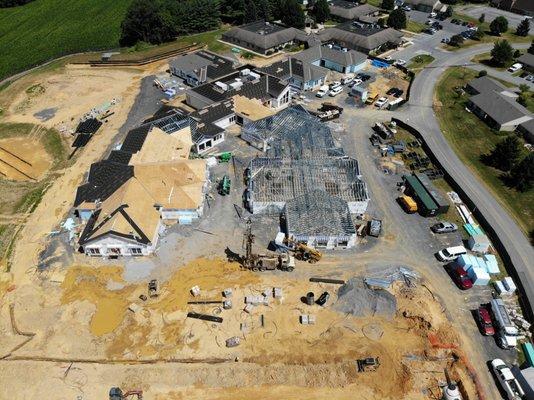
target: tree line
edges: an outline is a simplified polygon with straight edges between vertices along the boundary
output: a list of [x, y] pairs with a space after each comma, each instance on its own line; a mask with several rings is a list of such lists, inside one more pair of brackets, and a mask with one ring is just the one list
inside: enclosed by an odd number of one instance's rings
[[[130, 6], [123, 21], [120, 42], [122, 46], [130, 46], [140, 41], [157, 44], [172, 40], [179, 35], [193, 34], [217, 29], [221, 22], [235, 25], [239, 25], [259, 20], [273, 21], [280, 20], [286, 25], [301, 29], [305, 27], [305, 13], [297, 0], [153, 0], [134, 0]], [[325, 22], [329, 17], [329, 10], [326, 0], [316, 0], [310, 10], [310, 14], [315, 16], [317, 22]]]
[[0, 8], [5, 8], [18, 6], [26, 4], [34, 0], [0, 0]]

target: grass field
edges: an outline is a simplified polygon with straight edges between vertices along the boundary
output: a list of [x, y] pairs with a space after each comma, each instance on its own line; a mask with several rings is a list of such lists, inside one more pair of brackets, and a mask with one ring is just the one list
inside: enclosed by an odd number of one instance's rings
[[534, 189], [524, 193], [519, 192], [504, 185], [500, 177], [503, 173], [480, 162], [480, 156], [489, 152], [507, 133], [495, 132], [475, 116], [464, 109], [467, 98], [466, 94], [460, 96], [454, 91], [454, 87], [462, 87], [468, 81], [476, 76], [476, 71], [463, 68], [451, 68], [443, 76], [437, 88], [437, 99], [441, 102], [441, 106], [435, 110], [443, 133], [460, 158], [494, 194], [499, 201], [506, 207], [526, 234], [534, 229]]
[[23, 6], [0, 9], [0, 79], [60, 56], [81, 51], [117, 48], [120, 34], [120, 26], [127, 8], [132, 0], [115, 0], [111, 1], [103, 0], [36, 0]]
[[443, 46], [449, 50], [454, 51], [463, 48], [483, 43], [493, 43], [497, 40], [501, 40], [505, 39], [511, 43], [530, 43], [534, 38], [532, 34], [525, 37], [515, 35], [515, 29], [510, 29], [499, 37], [489, 34], [489, 26], [491, 21], [486, 21], [483, 23], [478, 22], [478, 19], [470, 17], [466, 15], [458, 13], [453, 13], [452, 19], [458, 19], [464, 21], [471, 22], [477, 25], [479, 29], [485, 33], [484, 37], [480, 41], [474, 40], [465, 40], [464, 44], [459, 47], [445, 45]]
[[410, 69], [414, 69], [416, 70], [421, 69], [435, 60], [436, 59], [432, 56], [427, 54], [420, 54], [422, 55], [418, 55], [411, 59], [407, 67]]
[[421, 33], [426, 27], [426, 25], [409, 19], [407, 22], [406, 30], [416, 33]]

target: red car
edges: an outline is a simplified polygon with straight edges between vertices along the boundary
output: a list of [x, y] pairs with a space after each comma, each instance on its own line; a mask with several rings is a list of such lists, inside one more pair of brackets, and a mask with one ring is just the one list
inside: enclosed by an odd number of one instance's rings
[[453, 277], [460, 289], [465, 290], [472, 288], [473, 284], [472, 280], [469, 278], [467, 273], [462, 267], [458, 266], [452, 271], [452, 273]]
[[492, 323], [491, 314], [488, 305], [481, 305], [477, 311], [477, 321], [479, 325], [482, 335], [494, 335], [495, 331], [494, 327]]

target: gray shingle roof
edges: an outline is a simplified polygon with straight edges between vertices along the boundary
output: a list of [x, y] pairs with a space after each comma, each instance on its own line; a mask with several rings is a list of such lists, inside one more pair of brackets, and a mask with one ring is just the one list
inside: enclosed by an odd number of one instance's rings
[[528, 53], [526, 53], [519, 57], [517, 61], [526, 65], [530, 67], [534, 67], [534, 54], [531, 54], [527, 52]]
[[495, 80], [488, 77], [489, 76], [485, 76], [474, 79], [469, 82], [467, 86], [479, 94], [481, 93], [494, 92], [494, 91], [499, 92], [507, 91], [509, 89], [501, 83]]
[[233, 28], [226, 32], [222, 36], [223, 40], [226, 40], [232, 42], [236, 40], [254, 45], [264, 50], [269, 49], [294, 40], [306, 42], [310, 39], [304, 32], [292, 27], [286, 27], [262, 21], [259, 21]]
[[294, 58], [301, 60], [307, 63], [311, 63], [320, 60], [328, 60], [343, 66], [358, 65], [366, 61], [367, 55], [353, 50], [343, 51], [332, 49], [326, 46], [315, 46], [295, 55]]
[[494, 121], [501, 125], [521, 118], [525, 116], [530, 116], [530, 112], [513, 98], [507, 96], [495, 91], [491, 91], [489, 92], [485, 92], [471, 97], [470, 101], [485, 113], [491, 117]]
[[333, 0], [330, 4], [329, 8], [331, 15], [339, 17], [345, 19], [350, 20], [355, 19], [372, 14], [380, 10], [376, 7], [369, 4], [364, 4], [360, 5], [356, 3], [350, 2], [343, 0]]
[[271, 75], [284, 80], [295, 77], [306, 82], [307, 81], [317, 80], [327, 75], [328, 70], [324, 68], [300, 61], [294, 57], [279, 61], [261, 69], [261, 71], [269, 75]]
[[211, 64], [211, 61], [194, 53], [190, 53], [185, 55], [180, 56], [173, 59], [168, 63], [175, 68], [182, 71], [195, 71], [201, 68], [206, 67]]
[[374, 27], [368, 24], [354, 25], [354, 22], [347, 22], [336, 27], [326, 29], [318, 34], [322, 42], [334, 40], [345, 46], [364, 50], [368, 52], [381, 46], [387, 43], [400, 44], [403, 34], [395, 29], [389, 28], [384, 29]]

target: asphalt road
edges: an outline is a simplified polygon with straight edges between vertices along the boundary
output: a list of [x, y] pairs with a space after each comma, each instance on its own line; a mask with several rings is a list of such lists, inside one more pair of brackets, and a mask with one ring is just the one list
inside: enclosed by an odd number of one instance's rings
[[[481, 45], [454, 52], [437, 52], [433, 54], [444, 53], [418, 74], [413, 83], [410, 100], [405, 108], [395, 115], [400, 119], [404, 121], [420, 131], [429, 147], [444, 169], [463, 190], [494, 231], [494, 239], [498, 238], [508, 256], [509, 260], [521, 281], [521, 285], [528, 299], [528, 304], [534, 304], [534, 268], [533, 270], [534, 251], [528, 239], [519, 228], [504, 206], [496, 199], [482, 181], [477, 178], [463, 163], [449, 145], [441, 131], [432, 106], [436, 85], [442, 75], [448, 67], [468, 63], [473, 56], [490, 50], [493, 45]], [[525, 48], [529, 44], [516, 47]]]
[[456, 12], [478, 19], [483, 12], [485, 15], [485, 21], [490, 22], [498, 16], [503, 16], [507, 18], [509, 25], [509, 27], [514, 28], [525, 18], [525, 16], [513, 13], [485, 5], [468, 5], [464, 6], [460, 6], [455, 8]]

